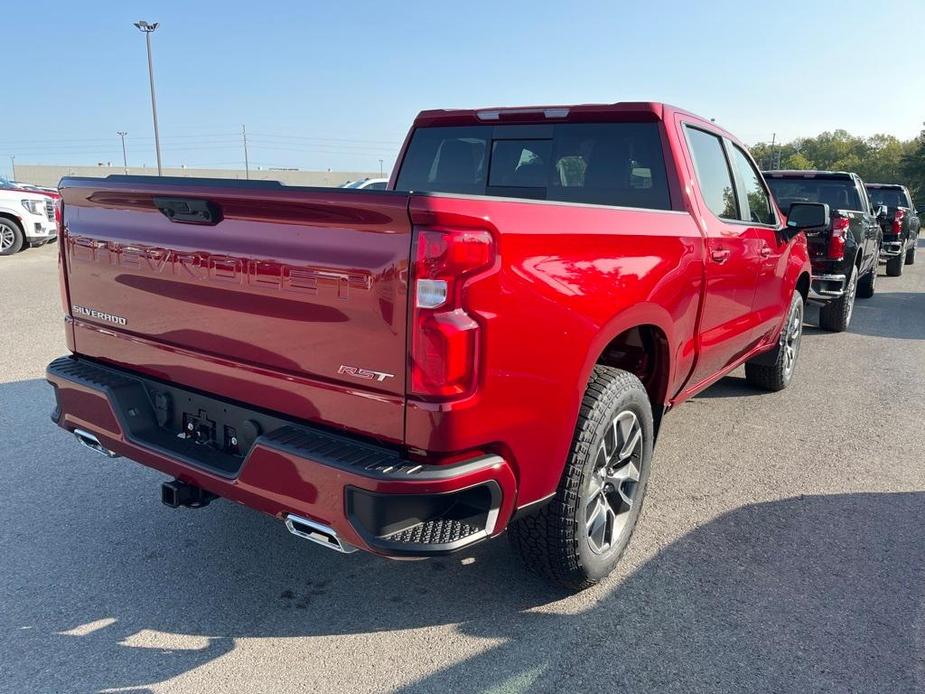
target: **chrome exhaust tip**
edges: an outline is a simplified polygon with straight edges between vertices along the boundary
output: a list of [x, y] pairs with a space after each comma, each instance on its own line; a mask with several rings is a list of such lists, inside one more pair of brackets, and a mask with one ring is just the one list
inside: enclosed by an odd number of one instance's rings
[[357, 548], [340, 540], [336, 533], [332, 528], [316, 522], [294, 514], [287, 514], [285, 518], [285, 524], [290, 533], [301, 538], [314, 542], [335, 551], [347, 554], [355, 552]]
[[78, 428], [73, 431], [76, 439], [81, 445], [109, 458], [115, 458], [120, 456], [118, 454], [105, 447], [101, 444], [96, 436], [89, 432]]

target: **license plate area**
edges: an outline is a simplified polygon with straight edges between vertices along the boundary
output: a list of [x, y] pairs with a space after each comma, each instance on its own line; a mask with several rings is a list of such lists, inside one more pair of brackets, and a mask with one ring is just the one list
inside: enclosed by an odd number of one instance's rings
[[195, 413], [183, 412], [182, 417], [182, 429], [178, 435], [199, 445], [205, 445], [232, 455], [242, 456], [242, 448], [246, 450], [249, 446], [243, 442], [235, 425], [227, 423], [219, 423], [212, 419], [207, 411], [199, 410]]
[[[204, 394], [85, 358], [61, 357], [48, 366], [49, 380], [54, 384], [53, 377], [99, 393], [107, 399], [118, 421], [125, 441], [176, 460], [227, 478], [237, 477], [245, 460], [258, 440], [270, 448], [317, 461], [322, 464], [363, 474], [398, 476], [417, 470], [422, 466], [402, 459], [398, 450], [383, 447], [372, 440], [363, 441], [229, 400]], [[58, 423], [63, 415], [59, 399], [53, 419]]]
[[227, 478], [236, 477], [258, 437], [292, 425], [291, 421], [228, 401], [99, 364], [68, 359], [71, 370], [86, 370], [90, 375], [87, 379], [92, 387], [104, 389], [123, 430], [126, 439], [142, 447]]
[[[142, 383], [147, 400], [151, 405], [149, 425], [135, 432], [139, 438], [149, 443], [171, 442], [171, 448], [181, 448], [200, 465], [228, 475], [235, 475], [259, 436], [289, 424], [283, 419], [252, 410], [224, 400], [152, 381]], [[133, 419], [132, 412], [128, 411], [129, 419]]]

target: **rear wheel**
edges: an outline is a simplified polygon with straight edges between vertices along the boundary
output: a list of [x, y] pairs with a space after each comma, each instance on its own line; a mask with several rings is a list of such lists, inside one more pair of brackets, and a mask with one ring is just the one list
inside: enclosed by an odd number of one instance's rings
[[751, 386], [770, 391], [778, 391], [788, 386], [791, 381], [800, 349], [804, 311], [804, 302], [801, 294], [795, 290], [790, 308], [777, 345], [776, 349], [745, 364], [746, 381]]
[[903, 267], [905, 260], [904, 254], [900, 254], [889, 258], [886, 263], [886, 275], [893, 277], [900, 277], [903, 273]]
[[605, 366], [596, 366], [583, 398], [571, 451], [555, 496], [540, 510], [511, 524], [508, 537], [531, 571], [571, 590], [581, 590], [598, 582], [612, 571], [628, 543], [638, 519], [647, 482], [653, 446], [653, 418], [647, 392], [637, 377], [625, 371]]
[[850, 323], [858, 287], [857, 267], [852, 266], [851, 273], [844, 293], [841, 297], [822, 306], [820, 310], [820, 327], [826, 331], [835, 332], [845, 331]]
[[873, 297], [875, 293], [876, 283], [879, 265], [875, 260], [872, 270], [859, 280], [857, 295], [861, 298], [869, 298]]
[[914, 240], [912, 246], [906, 251], [905, 258], [905, 265], [912, 265], [915, 263], [915, 259], [916, 247], [917, 241]]
[[17, 223], [10, 219], [4, 218], [0, 218], [0, 256], [13, 255], [23, 248], [24, 240], [24, 235], [22, 230]]

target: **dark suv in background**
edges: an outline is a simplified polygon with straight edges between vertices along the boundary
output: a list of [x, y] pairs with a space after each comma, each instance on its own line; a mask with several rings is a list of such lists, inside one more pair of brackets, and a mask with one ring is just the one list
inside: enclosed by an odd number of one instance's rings
[[765, 178], [781, 210], [787, 210], [794, 202], [816, 202], [828, 204], [832, 219], [827, 227], [806, 231], [812, 267], [810, 299], [822, 305], [820, 312], [820, 328], [838, 333], [847, 329], [852, 315], [855, 297], [869, 298], [874, 295], [882, 237], [882, 231], [863, 182], [856, 174], [848, 172], [789, 170], [764, 171]]
[[881, 257], [886, 263], [886, 271], [889, 276], [900, 276], [903, 271], [903, 265], [912, 265], [915, 260], [915, 252], [921, 221], [912, 202], [910, 193], [906, 187], [898, 184], [878, 184], [866, 184], [867, 192], [874, 206], [881, 209], [882, 214], [878, 216], [883, 235], [883, 243], [881, 249]]

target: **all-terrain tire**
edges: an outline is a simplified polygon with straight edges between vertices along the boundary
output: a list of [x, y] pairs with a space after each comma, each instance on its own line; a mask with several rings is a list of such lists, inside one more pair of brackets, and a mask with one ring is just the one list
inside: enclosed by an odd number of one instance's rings
[[901, 254], [889, 258], [886, 263], [886, 275], [893, 277], [900, 277], [903, 273], [903, 268], [905, 261], [905, 256]]
[[905, 265], [913, 265], [915, 262], [916, 247], [917, 241], [913, 241], [913, 246], [906, 251], [905, 256]]
[[[531, 571], [562, 587], [575, 591], [584, 589], [600, 581], [612, 571], [629, 542], [640, 512], [648, 478], [654, 440], [652, 409], [645, 387], [635, 375], [619, 369], [597, 365], [594, 369], [582, 401], [571, 449], [555, 495], [542, 508], [511, 523], [508, 534], [511, 542]], [[603, 469], [608, 469], [611, 460], [619, 458], [638, 435], [638, 443], [626, 460], [635, 467], [635, 479], [631, 489], [620, 486], [618, 498], [622, 499], [625, 491], [633, 497], [623, 514], [613, 516], [613, 524], [603, 526], [612, 541], [594, 548], [591, 536], [592, 523], [607, 485], [601, 485], [600, 460], [606, 459]], [[621, 433], [622, 425], [631, 419], [640, 434]]]
[[798, 291], [794, 291], [790, 307], [776, 348], [745, 364], [746, 382], [753, 387], [769, 391], [778, 391], [787, 387], [792, 379], [800, 348], [804, 311], [803, 297]]
[[832, 332], [843, 332], [848, 328], [853, 311], [855, 298], [858, 286], [857, 269], [852, 265], [852, 271], [847, 283], [845, 292], [841, 297], [822, 306], [820, 310], [820, 327], [824, 330]]
[[876, 281], [879, 269], [879, 265], [876, 261], [873, 268], [859, 280], [857, 292], [857, 296], [864, 299], [871, 298], [874, 296], [876, 288]]

